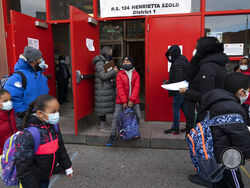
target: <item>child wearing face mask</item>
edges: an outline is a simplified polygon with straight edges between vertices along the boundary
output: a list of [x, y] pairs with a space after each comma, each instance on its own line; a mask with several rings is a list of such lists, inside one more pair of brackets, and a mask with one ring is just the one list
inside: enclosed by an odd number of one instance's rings
[[139, 125], [141, 115], [140, 112], [139, 101], [140, 81], [140, 77], [138, 73], [134, 68], [134, 61], [132, 57], [126, 56], [128, 57], [123, 57], [122, 62], [122, 68], [118, 73], [116, 79], [117, 94], [116, 99], [115, 111], [113, 116], [112, 125], [112, 130], [111, 135], [107, 144], [107, 146], [111, 146], [118, 137], [117, 138], [118, 124], [118, 119], [120, 112], [124, 109], [128, 108], [132, 108], [136, 114]]
[[[250, 69], [248, 68], [249, 64], [249, 61], [248, 56], [247, 58], [246, 56], [242, 58], [239, 63], [239, 66], [235, 67], [235, 71], [238, 72], [240, 72], [248, 76], [249, 78], [250, 76]], [[249, 113], [250, 115], [249, 111], [250, 112], [249, 108], [250, 104], [250, 96], [248, 96], [248, 97], [244, 103], [242, 104], [247, 113], [249, 118], [248, 121], [248, 125], [250, 125], [250, 118]]]
[[11, 97], [8, 91], [4, 89], [0, 89], [0, 155], [2, 155], [4, 144], [5, 142], [10, 136], [18, 131], [16, 127], [15, 116], [14, 110], [12, 108], [12, 104]]
[[17, 174], [22, 184], [23, 188], [48, 188], [49, 183], [53, 170], [58, 162], [62, 167], [65, 171], [68, 178], [70, 180], [73, 176], [72, 164], [65, 148], [61, 133], [59, 127], [53, 126], [59, 122], [59, 104], [57, 100], [53, 97], [49, 95], [41, 95], [33, 102], [29, 105], [28, 109], [24, 118], [24, 128], [33, 126], [37, 128], [41, 136], [40, 139], [40, 144], [38, 149], [35, 154], [34, 147], [34, 140], [32, 134], [26, 129], [23, 130], [18, 136], [16, 140], [16, 148], [15, 159]]

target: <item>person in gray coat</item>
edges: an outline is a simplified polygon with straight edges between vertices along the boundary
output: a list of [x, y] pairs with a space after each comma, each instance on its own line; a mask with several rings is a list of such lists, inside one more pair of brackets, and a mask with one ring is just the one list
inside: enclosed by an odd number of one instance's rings
[[115, 99], [115, 86], [112, 81], [115, 77], [118, 71], [118, 68], [116, 67], [112, 70], [108, 72], [105, 72], [103, 67], [108, 61], [112, 60], [112, 48], [106, 46], [101, 49], [101, 54], [96, 56], [93, 60], [93, 65], [94, 63], [96, 72], [95, 74], [95, 112], [98, 117], [99, 115], [100, 121], [100, 131], [104, 131], [109, 132], [111, 131], [111, 126], [107, 123], [106, 118], [106, 114], [109, 114], [114, 112]]

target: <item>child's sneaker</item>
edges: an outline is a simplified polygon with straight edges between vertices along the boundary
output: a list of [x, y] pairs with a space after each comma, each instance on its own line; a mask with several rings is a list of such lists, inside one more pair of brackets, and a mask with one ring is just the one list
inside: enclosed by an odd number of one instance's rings
[[118, 137], [115, 135], [111, 135], [108, 141], [107, 146], [112, 146], [117, 139]]

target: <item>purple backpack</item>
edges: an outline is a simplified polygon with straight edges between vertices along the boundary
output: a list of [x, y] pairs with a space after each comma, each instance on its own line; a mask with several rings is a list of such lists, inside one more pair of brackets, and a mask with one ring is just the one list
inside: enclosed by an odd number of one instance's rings
[[[4, 146], [3, 150], [3, 154], [0, 157], [0, 163], [1, 161], [0, 168], [0, 175], [3, 181], [6, 185], [7, 186], [14, 186], [19, 184], [19, 178], [18, 180], [15, 164], [15, 152], [16, 150], [15, 145], [15, 141], [20, 132], [20, 131], [14, 134], [6, 140]], [[33, 126], [26, 129], [27, 130], [32, 134], [34, 141], [34, 153], [36, 153], [40, 145], [40, 139], [41, 139], [39, 130], [38, 129], [38, 128]], [[57, 133], [58, 131], [58, 125], [56, 124], [53, 126]]]

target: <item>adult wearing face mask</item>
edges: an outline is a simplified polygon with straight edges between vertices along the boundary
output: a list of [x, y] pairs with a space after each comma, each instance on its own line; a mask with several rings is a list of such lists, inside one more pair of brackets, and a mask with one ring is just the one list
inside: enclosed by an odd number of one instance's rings
[[100, 131], [109, 132], [111, 131], [111, 125], [108, 124], [106, 119], [106, 115], [109, 114], [113, 113], [114, 109], [115, 101], [115, 94], [113, 86], [111, 80], [114, 79], [118, 71], [118, 69], [116, 66], [113, 70], [106, 72], [105, 71], [103, 66], [111, 60], [112, 60], [112, 48], [106, 46], [101, 49], [101, 54], [96, 56], [93, 60], [93, 64], [95, 65], [95, 71], [96, 69], [95, 76], [95, 111], [96, 115], [100, 118]]
[[[196, 47], [197, 51], [190, 63], [188, 67], [188, 74], [189, 88], [182, 88], [179, 90], [180, 94], [185, 94], [187, 102], [187, 106], [186, 127], [187, 128], [186, 133], [188, 133], [193, 127], [195, 120], [195, 108], [198, 102], [199, 105], [201, 99], [204, 94], [213, 89], [219, 88], [223, 88], [224, 79], [226, 75], [226, 65], [229, 60], [226, 54], [223, 53], [224, 49], [223, 43], [220, 43], [217, 38], [213, 37], [201, 37], [197, 42]], [[203, 120], [198, 118], [197, 122]]]
[[[169, 84], [174, 83], [186, 80], [187, 78], [187, 71], [188, 61], [186, 57], [182, 55], [181, 56], [181, 51], [179, 46], [177, 45], [172, 45], [165, 54], [169, 62], [171, 62], [171, 66], [169, 74]], [[180, 94], [179, 91], [169, 91], [169, 96], [173, 96], [173, 123], [172, 128], [164, 131], [165, 134], [170, 134], [170, 133], [175, 135], [180, 134], [179, 126], [180, 112], [180, 108], [186, 117], [186, 103], [185, 96]]]
[[67, 98], [68, 94], [68, 90], [69, 78], [71, 78], [71, 75], [68, 67], [65, 63], [65, 58], [64, 56], [60, 56], [58, 60], [59, 62], [56, 66], [56, 77], [58, 92], [58, 100], [60, 104], [63, 104], [63, 102], [69, 102]]
[[4, 144], [7, 139], [13, 134], [18, 131], [16, 127], [15, 116], [14, 110], [12, 108], [12, 104], [11, 97], [8, 91], [4, 89], [0, 89], [0, 136], [0, 155], [2, 155]]
[[8, 90], [11, 96], [13, 103], [13, 109], [15, 110], [16, 116], [17, 125], [18, 129], [22, 129], [22, 120], [24, 116], [29, 104], [34, 101], [37, 97], [44, 94], [48, 94], [49, 90], [47, 83], [47, 78], [43, 75], [42, 71], [49, 67], [45, 63], [44, 58], [43, 60], [41, 51], [37, 49], [30, 46], [25, 46], [23, 54], [19, 55], [19, 59], [14, 68], [14, 71], [17, 72], [18, 71], [23, 73], [26, 79], [26, 87], [24, 88], [22, 84], [22, 78], [20, 74], [14, 74], [9, 78], [4, 86], [4, 89]]

